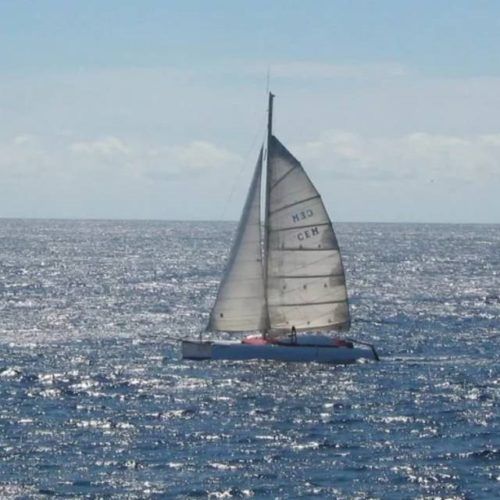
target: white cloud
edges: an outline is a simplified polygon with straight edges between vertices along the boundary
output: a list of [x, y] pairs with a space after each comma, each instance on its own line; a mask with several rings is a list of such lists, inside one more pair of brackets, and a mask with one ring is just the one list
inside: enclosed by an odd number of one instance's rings
[[0, 216], [21, 217], [83, 217], [100, 218], [104, 217], [131, 218], [219, 218], [227, 215], [220, 212], [223, 202], [212, 202], [221, 193], [230, 193], [235, 175], [245, 164], [238, 155], [209, 141], [194, 141], [184, 144], [165, 145], [113, 136], [75, 141], [73, 135], [37, 136], [30, 134], [20, 134], [0, 143]]
[[146, 181], [150, 178], [166, 180], [205, 176], [217, 171], [222, 172], [227, 168], [241, 167], [242, 161], [239, 156], [208, 141], [195, 141], [179, 145], [160, 145], [129, 140], [111, 136], [89, 140], [71, 141], [71, 137], [59, 137], [56, 142], [53, 137], [38, 137], [28, 134], [22, 134], [0, 144], [0, 174], [5, 177], [20, 179], [29, 175], [32, 182], [38, 176], [48, 179], [56, 179], [62, 176], [72, 175], [76, 178], [100, 173], [99, 182], [106, 173], [136, 178], [141, 177]]
[[0, 174], [4, 180], [20, 179], [28, 177], [32, 178], [41, 175], [53, 165], [53, 158], [48, 154], [40, 143], [37, 137], [30, 134], [20, 134], [9, 140], [0, 143]]
[[338, 177], [354, 179], [361, 181], [371, 180], [382, 181], [402, 179], [429, 180], [443, 180], [450, 179], [469, 182], [485, 182], [498, 176], [500, 157], [500, 134], [491, 134], [467, 136], [458, 136], [417, 132], [394, 137], [368, 137], [350, 132], [332, 130], [322, 133], [317, 140], [297, 145], [295, 149], [304, 162], [321, 171], [335, 171]]
[[232, 165], [238, 165], [241, 161], [237, 155], [230, 152], [207, 141], [193, 141], [187, 144], [166, 146], [144, 143], [132, 142], [128, 143], [115, 137], [106, 138], [84, 142], [76, 142], [69, 145], [69, 149], [74, 155], [81, 156], [88, 163], [93, 162], [94, 166], [104, 163], [109, 167], [111, 165], [117, 168], [126, 167], [136, 175], [165, 180], [203, 176], [225, 168]]
[[153, 178], [180, 178], [210, 174], [217, 171], [221, 172], [226, 168], [241, 165], [242, 160], [239, 156], [225, 149], [206, 141], [193, 141], [185, 145], [166, 147], [148, 150], [147, 154], [152, 161], [147, 171], [147, 175]]
[[32, 135], [28, 134], [24, 134], [14, 137], [13, 142], [14, 145], [19, 146], [29, 144], [36, 142], [36, 138]]
[[[221, 218], [220, 206], [228, 205], [224, 218], [237, 218], [260, 143], [265, 134], [266, 112], [265, 79], [267, 64], [236, 60], [224, 67], [211, 66], [190, 71], [166, 69], [132, 68], [11, 76], [0, 78], [0, 215], [25, 216], [57, 216], [199, 218]], [[323, 193], [324, 199], [340, 200], [343, 220], [393, 220], [399, 206], [410, 206], [415, 219], [443, 221], [440, 209], [425, 212], [428, 203], [422, 203], [422, 191], [427, 197], [432, 187], [436, 207], [447, 207], [456, 200], [455, 211], [444, 220], [498, 220], [498, 160], [500, 156], [500, 78], [440, 78], [425, 76], [396, 63], [347, 65], [310, 61], [279, 61], [271, 65], [271, 87], [276, 94], [274, 131], [312, 174], [312, 178], [328, 187]], [[229, 205], [225, 197], [236, 190]], [[397, 191], [398, 199], [387, 196]]]
[[130, 151], [128, 147], [119, 139], [115, 137], [107, 137], [102, 139], [85, 142], [75, 142], [70, 144], [69, 148], [71, 152], [105, 157], [114, 156], [117, 154], [122, 154], [127, 155]]

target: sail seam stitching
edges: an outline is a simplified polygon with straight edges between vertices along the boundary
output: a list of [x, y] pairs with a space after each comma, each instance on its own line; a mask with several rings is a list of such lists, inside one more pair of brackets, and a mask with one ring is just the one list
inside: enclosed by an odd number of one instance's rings
[[344, 299], [340, 300], [321, 302], [313, 302], [301, 303], [279, 304], [269, 304], [269, 307], [285, 307], [306, 306], [325, 305], [332, 304], [345, 303], [347, 299]]
[[338, 247], [333, 247], [331, 248], [281, 248], [271, 249], [272, 252], [291, 251], [338, 251]]
[[294, 165], [293, 167], [284, 174], [271, 186], [270, 187], [270, 191], [273, 189], [285, 178], [294, 170], [300, 166], [298, 165]]
[[309, 201], [319, 198], [321, 197], [318, 193], [317, 195], [289, 204], [274, 210], [270, 212], [271, 215], [284, 210], [300, 204]]
[[269, 276], [272, 278], [281, 279], [291, 279], [295, 278], [299, 279], [310, 278], [334, 277], [343, 277], [343, 274], [338, 273], [340, 274], [335, 274], [313, 275], [273, 275]]
[[302, 229], [314, 227], [331, 225], [331, 222], [324, 222], [326, 223], [321, 223], [305, 225], [290, 227], [271, 229], [272, 228], [268, 229], [273, 232], [283, 231], [292, 230]]

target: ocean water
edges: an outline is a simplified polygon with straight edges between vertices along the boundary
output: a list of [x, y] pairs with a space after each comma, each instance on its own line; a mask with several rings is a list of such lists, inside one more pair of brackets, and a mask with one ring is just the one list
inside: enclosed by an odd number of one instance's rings
[[0, 220], [0, 497], [42, 498], [51, 495], [64, 497], [203, 498], [411, 498], [491, 499], [500, 497], [500, 226], [456, 225], [336, 224], [336, 229], [344, 257], [353, 314], [352, 336], [375, 342], [382, 360], [346, 366], [260, 362], [189, 362], [180, 360], [176, 338], [195, 335], [206, 321], [235, 226], [231, 223]]

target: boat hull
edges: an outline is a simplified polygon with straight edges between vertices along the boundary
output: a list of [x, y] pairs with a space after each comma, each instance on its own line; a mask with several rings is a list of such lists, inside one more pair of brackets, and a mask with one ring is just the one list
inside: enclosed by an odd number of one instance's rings
[[234, 341], [198, 341], [184, 340], [181, 347], [183, 359], [192, 360], [248, 360], [255, 359], [300, 362], [313, 362], [337, 364], [347, 364], [355, 362], [359, 359], [377, 360], [376, 355], [373, 350], [368, 348], [327, 346], [323, 345], [290, 345], [276, 344], [252, 345]]

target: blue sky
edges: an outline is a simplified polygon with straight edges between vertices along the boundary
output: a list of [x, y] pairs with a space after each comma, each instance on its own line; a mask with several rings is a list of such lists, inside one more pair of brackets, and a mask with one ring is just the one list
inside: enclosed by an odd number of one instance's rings
[[264, 136], [266, 73], [270, 67], [271, 85], [277, 95], [275, 132], [303, 162], [336, 220], [462, 222], [500, 222], [499, 180], [500, 136], [500, 2], [474, 1], [210, 1], [2, 1], [0, 8], [0, 217], [65, 217], [199, 219], [237, 219], [261, 140]]

